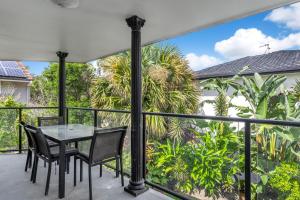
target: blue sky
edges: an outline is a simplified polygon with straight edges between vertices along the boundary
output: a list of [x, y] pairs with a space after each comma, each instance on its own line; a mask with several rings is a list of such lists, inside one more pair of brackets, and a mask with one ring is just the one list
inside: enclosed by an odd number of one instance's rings
[[[286, 49], [299, 49], [300, 45], [300, 3], [299, 3], [288, 6], [271, 11], [264, 12], [259, 14], [219, 25], [195, 32], [187, 34], [161, 42], [161, 44], [171, 44], [177, 46], [181, 52], [189, 62], [193, 70], [198, 70], [224, 62], [243, 57], [265, 53], [267, 47], [260, 47], [267, 43], [270, 47], [269, 52]], [[48, 62], [30, 62], [26, 61], [24, 65], [29, 66], [31, 74], [40, 74], [44, 68], [48, 66]]]

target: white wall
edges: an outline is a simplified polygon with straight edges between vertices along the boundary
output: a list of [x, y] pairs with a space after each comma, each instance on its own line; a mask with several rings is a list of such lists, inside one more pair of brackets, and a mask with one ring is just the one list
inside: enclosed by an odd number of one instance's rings
[[7, 96], [13, 96], [15, 101], [22, 103], [27, 104], [30, 102], [30, 83], [32, 82], [26, 81], [18, 81], [4, 80], [0, 80], [0, 97], [4, 98]]

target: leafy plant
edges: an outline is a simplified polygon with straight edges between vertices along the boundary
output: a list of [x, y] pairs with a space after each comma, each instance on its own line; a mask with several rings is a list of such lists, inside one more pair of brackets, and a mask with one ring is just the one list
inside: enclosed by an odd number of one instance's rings
[[270, 101], [271, 97], [275, 96], [279, 88], [286, 79], [286, 76], [276, 75], [271, 75], [265, 80], [257, 73], [255, 73], [253, 78], [242, 77], [243, 81], [239, 88], [240, 93], [245, 97], [250, 106], [237, 106], [240, 112], [239, 115], [241, 117], [253, 117], [259, 119], [265, 119], [269, 118], [268, 113], [268, 105]]
[[189, 193], [192, 189], [192, 185], [189, 178], [189, 174], [187, 170], [188, 168], [188, 163], [186, 163], [186, 146], [182, 146], [179, 142], [171, 143], [169, 139], [165, 144], [161, 144], [157, 143], [156, 151], [153, 155], [153, 162], [148, 165], [149, 178], [157, 183], [158, 182], [165, 185], [166, 183], [170, 187], [177, 190], [182, 191]]
[[280, 165], [276, 167], [274, 171], [270, 174], [270, 179], [269, 181], [270, 185], [278, 191], [279, 199], [292, 200], [296, 200], [300, 199], [300, 168], [299, 163], [281, 163]]
[[206, 195], [210, 197], [217, 198], [226, 192], [232, 191], [235, 181], [233, 177], [239, 172], [239, 167], [241, 158], [237, 152], [239, 151], [239, 138], [237, 132], [226, 123], [211, 122], [207, 123], [203, 121], [194, 124], [194, 128], [189, 130], [194, 134], [194, 138], [185, 143], [176, 140], [172, 142], [168, 139], [165, 143], [161, 141], [160, 142], [150, 143], [147, 150], [147, 160], [148, 178], [156, 182], [167, 186], [172, 189], [182, 192], [193, 194], [200, 190], [204, 190]]
[[188, 154], [192, 156], [193, 161], [191, 165], [191, 177], [193, 181], [200, 188], [206, 189], [205, 190], [206, 195], [214, 198], [218, 198], [220, 194], [225, 191], [229, 191], [233, 189], [234, 181], [233, 176], [238, 173], [239, 169], [239, 156], [237, 153], [239, 150], [239, 139], [237, 134], [233, 133], [233, 129], [229, 127], [228, 123], [209, 122], [207, 127], [204, 133], [195, 132], [197, 144], [191, 145], [191, 149]]

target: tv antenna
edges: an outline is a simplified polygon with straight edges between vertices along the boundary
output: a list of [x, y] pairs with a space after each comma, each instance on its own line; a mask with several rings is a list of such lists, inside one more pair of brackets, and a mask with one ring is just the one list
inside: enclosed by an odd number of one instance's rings
[[270, 49], [270, 44], [266, 43], [268, 44], [261, 45], [260, 48], [266, 48], [264, 54], [266, 54], [270, 52], [271, 48]]

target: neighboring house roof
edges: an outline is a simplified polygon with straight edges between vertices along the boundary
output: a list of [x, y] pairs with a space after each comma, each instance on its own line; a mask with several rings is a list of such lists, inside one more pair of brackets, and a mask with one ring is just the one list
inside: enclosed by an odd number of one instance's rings
[[30, 74], [28, 70], [23, 64], [23, 63], [15, 61], [0, 61], [0, 79], [17, 80], [31, 81], [32, 80], [32, 76]]
[[240, 74], [245, 75], [252, 75], [256, 72], [260, 74], [274, 74], [283, 73], [300, 72], [300, 50], [281, 50], [283, 51], [278, 51], [266, 54], [254, 56], [250, 56], [242, 58], [214, 66], [201, 70], [194, 72], [195, 79], [200, 80], [211, 78], [222, 77], [231, 77], [237, 74], [242, 71], [245, 66], [248, 66], [248, 68]]

